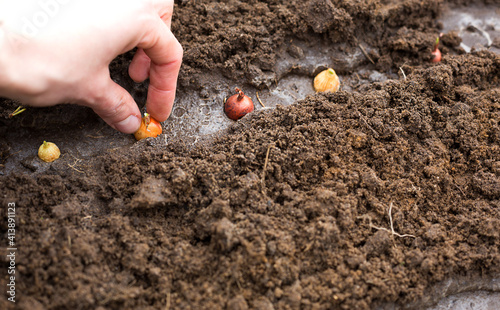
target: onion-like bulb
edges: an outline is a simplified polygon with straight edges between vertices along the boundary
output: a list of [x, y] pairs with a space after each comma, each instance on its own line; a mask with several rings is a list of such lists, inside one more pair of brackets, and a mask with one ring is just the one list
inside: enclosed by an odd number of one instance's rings
[[156, 137], [162, 133], [162, 127], [160, 123], [153, 118], [147, 113], [145, 113], [143, 118], [142, 119], [140, 127], [134, 134], [136, 140], [140, 140], [151, 137]]
[[236, 93], [227, 99], [224, 105], [224, 110], [226, 114], [229, 118], [233, 120], [237, 120], [241, 118], [254, 110], [254, 105], [250, 97], [244, 94], [242, 90], [238, 88], [235, 88]]
[[38, 152], [38, 157], [42, 160], [46, 162], [51, 162], [59, 158], [60, 156], [60, 151], [56, 144], [49, 142], [44, 141], [42, 145], [39, 147]]
[[340, 86], [340, 82], [338, 77], [336, 73], [333, 68], [328, 68], [317, 75], [314, 80], [314, 88], [316, 92], [334, 92], [338, 91]]
[[439, 37], [438, 37], [435, 42], [434, 48], [431, 54], [432, 54], [432, 57], [431, 62], [436, 63], [441, 61], [442, 56], [441, 52], [438, 47], [439, 45]]

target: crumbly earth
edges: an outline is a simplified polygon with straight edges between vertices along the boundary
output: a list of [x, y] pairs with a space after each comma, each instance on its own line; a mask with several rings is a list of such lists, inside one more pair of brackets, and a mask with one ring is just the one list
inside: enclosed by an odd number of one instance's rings
[[[389, 73], [403, 69], [406, 76], [381, 82], [352, 84], [353, 91], [314, 95], [289, 106], [252, 113], [227, 130], [193, 147], [176, 140], [166, 147], [154, 140], [139, 142], [127, 149], [111, 150], [81, 164], [85, 172], [56, 163], [42, 173], [30, 174], [15, 172], [0, 177], [2, 219], [7, 219], [6, 204], [14, 198], [17, 205], [16, 305], [1, 297], [0, 309], [371, 309], [386, 303], [422, 308], [416, 302], [424, 298], [437, 282], [456, 277], [496, 277], [500, 276], [500, 55], [485, 51], [463, 54], [456, 34], [446, 34], [442, 40], [443, 62], [430, 64], [430, 50], [440, 27], [436, 19], [447, 2], [431, 0], [380, 1], [360, 0], [356, 1], [302, 0], [239, 1], [177, 0], [172, 28], [186, 50], [178, 87], [196, 90], [209, 83], [202, 75], [211, 71], [248, 84], [255, 75], [273, 72], [278, 50], [287, 44], [288, 38], [320, 38], [347, 51], [356, 49], [360, 41], [375, 47], [362, 67]], [[125, 71], [129, 53], [113, 64], [113, 72]], [[9, 146], [0, 142], [1, 159], [11, 156]], [[1, 271], [9, 268], [7, 253], [1, 253]], [[7, 221], [1, 220], [0, 229], [6, 241]], [[4, 290], [9, 276], [2, 271], [1, 283]], [[11, 106], [3, 104], [2, 115], [6, 117]], [[0, 136], [10, 123], [2, 119]]]

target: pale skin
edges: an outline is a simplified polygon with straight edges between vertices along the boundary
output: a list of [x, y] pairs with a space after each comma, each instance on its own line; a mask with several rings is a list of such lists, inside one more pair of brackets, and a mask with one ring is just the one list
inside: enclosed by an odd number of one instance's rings
[[26, 0], [20, 1], [0, 0], [0, 96], [19, 100], [25, 105], [43, 107], [63, 103], [74, 103], [90, 107], [110, 126], [124, 133], [132, 133], [139, 129], [141, 114], [135, 101], [127, 91], [110, 79], [109, 64], [115, 57], [136, 47], [137, 51], [129, 67], [129, 75], [136, 83], [150, 78], [146, 106], [148, 113], [160, 122], [165, 121], [171, 112], [176, 90], [177, 79], [182, 60], [183, 49], [170, 30], [174, 0]]

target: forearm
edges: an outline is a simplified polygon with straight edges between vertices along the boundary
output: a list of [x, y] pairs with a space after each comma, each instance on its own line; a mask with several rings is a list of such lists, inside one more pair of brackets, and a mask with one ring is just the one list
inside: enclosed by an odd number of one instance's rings
[[27, 44], [30, 42], [28, 37], [22, 32], [22, 17], [31, 0], [19, 2], [0, 0], [0, 97], [6, 97], [19, 100], [24, 99], [31, 90], [33, 82], [29, 77], [34, 70], [29, 67], [30, 61], [36, 54], [30, 55], [30, 57], [26, 57], [25, 51], [33, 50], [32, 46], [27, 49]]
[[137, 47], [141, 52], [132, 61], [130, 72], [131, 77], [138, 81], [150, 79], [147, 101], [148, 112], [155, 118], [162, 121], [168, 118], [174, 100], [177, 78], [182, 58], [182, 48], [169, 29], [174, 4], [174, 0], [94, 0], [78, 1], [0, 0], [0, 96], [16, 99], [27, 105], [38, 106], [48, 106], [60, 103], [77, 103], [90, 107], [114, 128], [126, 133], [134, 133], [141, 123], [139, 108], [131, 95], [111, 79], [109, 73], [109, 64], [118, 55]]
[[8, 37], [7, 29], [0, 15], [0, 97], [11, 97], [12, 87], [12, 69], [10, 64], [11, 52], [11, 48]]
[[8, 70], [6, 65], [7, 51], [7, 46], [5, 30], [3, 23], [3, 21], [0, 16], [0, 96], [5, 96], [5, 89], [7, 86], [7, 72]]
[[37, 55], [26, 56], [27, 44], [26, 38], [20, 35], [5, 22], [0, 25], [0, 97], [4, 97], [21, 101], [26, 104], [32, 104], [36, 103], [36, 96], [43, 92], [43, 88], [40, 85], [44, 86], [45, 80], [40, 78], [38, 66], [33, 66], [31, 60]]

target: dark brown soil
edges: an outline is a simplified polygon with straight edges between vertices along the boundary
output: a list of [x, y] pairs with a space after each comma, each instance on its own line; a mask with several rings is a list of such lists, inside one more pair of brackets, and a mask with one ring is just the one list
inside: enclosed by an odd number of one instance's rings
[[[313, 95], [292, 105], [254, 112], [212, 139], [193, 147], [178, 140], [166, 146], [154, 141], [141, 141], [130, 147], [107, 151], [80, 164], [79, 169], [55, 162], [47, 169], [37, 173], [13, 172], [0, 177], [2, 211], [10, 201], [17, 203], [16, 305], [0, 298], [0, 309], [372, 309], [381, 304], [416, 305], [438, 282], [455, 277], [500, 277], [500, 56], [486, 50], [465, 55], [459, 47], [460, 39], [453, 33], [443, 36], [443, 62], [430, 64], [430, 51], [440, 28], [437, 19], [445, 4], [441, 1], [331, 1], [327, 0], [295, 1], [239, 1], [177, 0], [173, 30], [185, 48], [185, 58], [178, 87], [197, 91], [209, 84], [208, 71], [251, 86], [253, 77], [274, 71], [279, 51], [287, 50], [290, 38], [308, 42], [319, 39], [346, 51], [355, 51], [360, 43], [374, 47], [369, 54], [374, 64], [367, 59], [358, 67], [376, 69], [389, 75], [403, 70], [406, 76], [383, 82], [351, 84], [352, 91]], [[113, 68], [118, 80], [125, 78], [128, 54], [115, 61]], [[8, 260], [4, 252], [1, 256], [2, 287], [6, 288]], [[16, 156], [3, 141], [0, 148], [2, 161]], [[1, 120], [0, 137], [12, 124], [12, 120]], [[6, 241], [7, 222], [2, 219], [0, 229]], [[3, 117], [16, 104], [2, 106]], [[294, 54], [300, 56], [300, 48], [293, 46]], [[354, 76], [358, 72], [342, 72]]]

